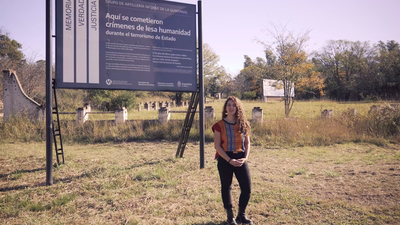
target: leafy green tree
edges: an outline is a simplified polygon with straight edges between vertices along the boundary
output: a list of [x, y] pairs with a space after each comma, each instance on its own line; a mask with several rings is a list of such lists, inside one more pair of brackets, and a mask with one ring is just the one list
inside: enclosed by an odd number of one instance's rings
[[325, 84], [320, 72], [316, 71], [315, 67], [313, 67], [313, 69], [303, 77], [301, 77], [295, 85], [296, 93], [296, 99], [307, 99], [320, 98], [325, 95], [324, 94], [324, 90]]
[[205, 95], [210, 96], [214, 96], [214, 94], [219, 93], [225, 93], [229, 90], [226, 87], [226, 86], [230, 79], [230, 77], [225, 70], [224, 67], [221, 66], [214, 70], [214, 74], [210, 76], [207, 76], [204, 81], [205, 85], [204, 86], [205, 91]]
[[327, 94], [331, 99], [344, 100], [359, 99], [361, 93], [371, 92], [375, 83], [377, 78], [374, 73], [370, 70], [373, 63], [375, 52], [374, 48], [371, 48], [368, 42], [352, 42], [344, 40], [330, 40], [322, 50], [322, 52], [318, 53], [314, 61], [325, 79], [326, 86], [325, 90]]
[[248, 55], [244, 55], [245, 61], [243, 67], [244, 68], [252, 66], [256, 65], [255, 64], [252, 60]]
[[133, 108], [135, 103], [136, 103], [136, 99], [135, 92], [131, 91], [123, 90], [106, 90], [96, 89], [92, 89], [88, 91], [88, 95], [87, 97], [90, 102], [94, 107], [104, 111], [113, 111], [116, 109], [123, 107], [129, 109]]
[[224, 91], [224, 86], [229, 79], [229, 76], [226, 71], [224, 67], [219, 65], [219, 57], [208, 44], [203, 44], [203, 64], [204, 86], [204, 92], [206, 96], [212, 96], [217, 93], [220, 93]]
[[15, 69], [15, 66], [20, 63], [24, 56], [21, 50], [19, 49], [22, 49], [22, 45], [14, 39], [10, 39], [9, 35], [0, 29], [0, 67], [3, 69]]
[[284, 94], [285, 114], [288, 118], [295, 99], [290, 94], [294, 92], [293, 88], [296, 83], [310, 72], [313, 66], [313, 65], [308, 59], [308, 54], [306, 49], [310, 30], [296, 35], [293, 31], [290, 31], [284, 26], [272, 24], [273, 30], [267, 29], [267, 34], [273, 42], [258, 41], [264, 46], [268, 64], [273, 75], [272, 79], [280, 80], [283, 84]]
[[398, 42], [392, 40], [385, 43], [381, 41], [378, 43], [379, 55], [375, 58], [378, 62], [376, 73], [378, 77], [379, 77], [381, 82], [380, 93], [385, 96], [389, 98], [399, 98], [400, 88], [400, 46]]
[[[204, 93], [205, 96], [212, 96], [217, 93], [220, 93], [226, 91], [224, 86], [229, 79], [229, 75], [226, 73], [225, 68], [219, 65], [220, 58], [207, 43], [203, 43], [203, 59]], [[184, 96], [182, 92], [177, 92], [175, 95], [175, 100], [177, 103], [177, 105], [180, 105], [182, 100]]]
[[[21, 50], [22, 49], [22, 45], [15, 40], [11, 39], [7, 33], [1, 29], [0, 30], [0, 71], [4, 70], [5, 69], [12, 69], [16, 70], [17, 65], [20, 64], [24, 57], [24, 56]], [[0, 79], [0, 98], [2, 98], [3, 94], [3, 77], [1, 74]]]
[[266, 62], [262, 59], [258, 57], [255, 63], [248, 55], [244, 55], [245, 60], [244, 67], [240, 72], [235, 78], [236, 89], [240, 93], [240, 97], [244, 99], [254, 99], [262, 97], [262, 80], [264, 76]]

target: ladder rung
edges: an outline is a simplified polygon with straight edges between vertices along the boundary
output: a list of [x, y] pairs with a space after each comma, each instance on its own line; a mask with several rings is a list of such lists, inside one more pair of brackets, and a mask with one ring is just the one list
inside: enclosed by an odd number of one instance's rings
[[[55, 99], [54, 104], [52, 108], [52, 114], [56, 115], [52, 122], [53, 122], [53, 128], [54, 146], [56, 150], [57, 162], [59, 165], [60, 163], [60, 161], [59, 156], [62, 155], [62, 163], [64, 163], [64, 155], [62, 145], [62, 140], [60, 128], [59, 113], [57, 103], [56, 93], [55, 84], [55, 79], [52, 80], [53, 87], [54, 101]], [[62, 148], [58, 148], [57, 145], [58, 141], [61, 147]]]

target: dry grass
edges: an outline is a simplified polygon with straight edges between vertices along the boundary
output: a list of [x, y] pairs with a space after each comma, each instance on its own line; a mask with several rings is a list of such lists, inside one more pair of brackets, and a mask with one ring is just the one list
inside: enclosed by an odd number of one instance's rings
[[[324, 119], [319, 116], [310, 117], [272, 118], [264, 117], [264, 122], [252, 123], [252, 133], [253, 144], [259, 146], [322, 146], [352, 142], [357, 143], [372, 143], [382, 147], [389, 143], [400, 143], [400, 112], [395, 110], [388, 111], [388, 113], [368, 114], [366, 109], [370, 107], [366, 103], [357, 108], [360, 114], [354, 115], [348, 113], [347, 108], [338, 108], [333, 118]], [[79, 143], [88, 144], [109, 142], [166, 140], [171, 141], [178, 141], [182, 130], [183, 120], [173, 119], [166, 124], [159, 124], [157, 119], [147, 120], [132, 120], [120, 125], [115, 125], [113, 120], [96, 119], [87, 121], [84, 125], [78, 125], [73, 119], [67, 121], [64, 117], [61, 121], [61, 128], [63, 140], [69, 143]], [[23, 118], [13, 118], [6, 123], [0, 120], [0, 134], [2, 138], [0, 143], [6, 143], [16, 141], [28, 142], [33, 141], [45, 141], [45, 122], [37, 122], [33, 123]], [[212, 124], [219, 120], [221, 107], [215, 107], [216, 118], [212, 120], [207, 119], [205, 125], [205, 135], [206, 141], [212, 141], [213, 137], [211, 129]], [[199, 125], [196, 119], [190, 133], [189, 141], [199, 141]], [[245, 102], [245, 109], [251, 112], [254, 102]], [[143, 111], [135, 113], [149, 114], [156, 111], [147, 112]], [[310, 102], [308, 108], [312, 107], [314, 103]], [[272, 111], [264, 110], [264, 115]], [[272, 109], [279, 109], [278, 104]], [[213, 104], [221, 104], [224, 102], [215, 102]], [[178, 115], [184, 117], [184, 112]], [[36, 132], [25, 132], [28, 130]]]
[[[348, 110], [348, 108], [353, 108], [357, 110], [359, 114], [363, 115], [367, 114], [369, 110], [372, 105], [381, 105], [386, 103], [384, 102], [345, 102], [325, 101], [322, 100], [318, 101], [295, 101], [293, 108], [290, 114], [290, 117], [295, 118], [300, 118], [304, 119], [313, 118], [317, 118], [321, 117], [321, 112], [326, 109], [333, 110], [335, 115], [339, 115]], [[260, 107], [263, 111], [263, 116], [265, 120], [272, 119], [277, 119], [285, 117], [284, 108], [284, 104], [282, 101], [268, 102], [252, 101], [242, 100], [243, 104], [248, 119], [251, 119], [252, 111], [253, 107]], [[221, 116], [223, 104], [225, 100], [219, 100], [204, 105], [213, 107], [217, 118], [220, 118]]]
[[[361, 115], [365, 115], [369, 110], [372, 105], [380, 104], [381, 105], [386, 103], [382, 102], [346, 102], [324, 101], [296, 101], [294, 104], [293, 109], [290, 115], [291, 117], [300, 118], [317, 118], [321, 116], [321, 112], [326, 109], [333, 110], [335, 115], [339, 115], [349, 109], [347, 108], [355, 108]], [[243, 99], [243, 105], [248, 119], [251, 119], [252, 111], [253, 107], [260, 107], [263, 111], [263, 116], [265, 120], [282, 118], [285, 116], [284, 109], [284, 103], [279, 101], [273, 102], [249, 101]], [[147, 120], [158, 119], [158, 111], [148, 111], [143, 109], [140, 111], [137, 108], [129, 110], [128, 114], [128, 120]], [[211, 101], [204, 106], [211, 106], [214, 108], [216, 117], [220, 119], [224, 100], [218, 100], [214, 101]], [[89, 114], [89, 120], [114, 120], [115, 115], [112, 113], [108, 114]], [[184, 119], [186, 114], [184, 113], [171, 113], [171, 119]], [[61, 119], [66, 120], [74, 120], [76, 115], [61, 115]], [[187, 107], [171, 107], [170, 110], [177, 111], [187, 111]], [[141, 102], [145, 102], [145, 100], [141, 100]], [[155, 99], [150, 101], [156, 101]]]
[[[54, 185], [45, 187], [45, 143], [2, 143], [0, 147], [0, 224], [209, 224], [224, 224], [225, 217], [220, 197], [218, 173], [213, 159], [214, 151], [211, 143], [206, 145], [206, 169], [199, 169], [199, 146], [195, 143], [188, 144], [183, 159], [174, 159], [177, 143], [167, 142], [132, 142], [120, 144], [70, 145], [65, 146], [65, 154], [66, 164], [54, 169]], [[384, 147], [367, 144], [344, 144], [319, 147], [269, 147], [253, 146], [249, 163], [252, 176], [252, 195], [247, 212], [256, 224], [396, 224], [400, 219], [400, 191], [400, 145], [388, 144]], [[236, 205], [239, 192], [238, 183], [234, 181], [232, 196]]]

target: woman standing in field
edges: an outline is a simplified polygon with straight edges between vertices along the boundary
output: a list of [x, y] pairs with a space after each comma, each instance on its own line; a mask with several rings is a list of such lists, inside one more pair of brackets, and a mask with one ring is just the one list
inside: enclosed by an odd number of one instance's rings
[[[249, 137], [251, 128], [248, 121], [246, 119], [242, 105], [239, 99], [233, 96], [229, 96], [223, 106], [222, 119], [213, 125], [212, 129], [214, 133], [214, 145], [217, 151], [216, 158], [218, 161], [217, 165], [220, 177], [221, 185], [221, 193], [224, 207], [227, 213], [227, 221], [229, 225], [242, 224], [251, 224], [251, 220], [248, 219], [244, 213], [249, 201], [251, 192], [251, 182], [249, 170], [247, 163], [250, 151], [250, 142]], [[240, 186], [241, 192], [239, 199], [239, 207], [238, 214], [235, 221], [232, 208], [231, 189], [233, 175], [234, 173]]]

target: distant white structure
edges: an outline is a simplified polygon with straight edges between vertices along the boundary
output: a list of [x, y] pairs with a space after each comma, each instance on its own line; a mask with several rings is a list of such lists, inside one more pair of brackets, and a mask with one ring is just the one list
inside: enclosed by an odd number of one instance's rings
[[11, 117], [19, 114], [22, 115], [26, 115], [32, 120], [44, 120], [45, 116], [45, 107], [41, 105], [26, 95], [22, 88], [15, 71], [9, 70], [3, 70], [3, 97], [4, 111], [3, 120], [6, 121]]
[[[263, 100], [264, 102], [271, 101], [280, 101], [285, 96], [284, 93], [283, 83], [281, 80], [263, 79], [262, 89], [263, 93]], [[292, 84], [291, 93], [290, 92], [290, 97], [294, 98], [294, 84]]]

